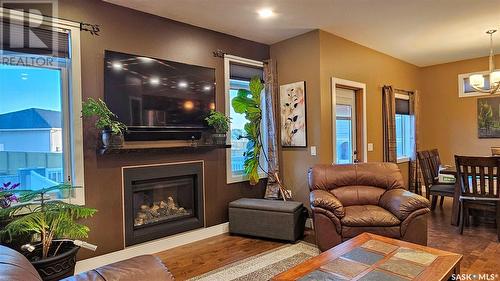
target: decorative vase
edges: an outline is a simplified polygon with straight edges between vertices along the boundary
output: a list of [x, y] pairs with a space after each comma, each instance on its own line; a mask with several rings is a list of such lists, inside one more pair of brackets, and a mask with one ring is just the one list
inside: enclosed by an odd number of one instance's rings
[[76, 255], [80, 247], [74, 245], [72, 241], [64, 241], [58, 251], [60, 254], [54, 256], [50, 256], [57, 248], [59, 242], [54, 242], [49, 252], [49, 257], [45, 259], [41, 259], [42, 253], [42, 245], [36, 246], [34, 251], [25, 255], [35, 268], [44, 281], [56, 281], [73, 275], [76, 263]]
[[124, 141], [123, 136], [123, 134], [119, 134], [117, 135], [112, 133], [112, 131], [108, 130], [102, 130], [101, 135], [104, 148], [118, 148], [122, 146]]
[[219, 145], [225, 145], [227, 137], [225, 133], [213, 133], [212, 136], [214, 144]]

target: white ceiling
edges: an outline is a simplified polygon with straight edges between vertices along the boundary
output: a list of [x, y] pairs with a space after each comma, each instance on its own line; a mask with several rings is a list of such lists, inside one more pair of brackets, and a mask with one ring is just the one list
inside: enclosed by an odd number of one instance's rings
[[[233, 35], [262, 43], [271, 44], [318, 28], [419, 66], [424, 66], [484, 56], [488, 55], [489, 39], [484, 32], [489, 29], [500, 29], [500, 0], [104, 0], [112, 3], [213, 30]], [[274, 17], [266, 19], [259, 18], [256, 11], [269, 6], [276, 13]], [[500, 30], [496, 35], [496, 53], [500, 53]]]

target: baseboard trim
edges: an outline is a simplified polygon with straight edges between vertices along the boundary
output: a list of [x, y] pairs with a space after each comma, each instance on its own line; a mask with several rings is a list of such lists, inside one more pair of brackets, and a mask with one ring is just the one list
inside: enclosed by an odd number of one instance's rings
[[76, 263], [75, 274], [83, 272], [109, 264], [115, 262], [131, 258], [137, 256], [157, 253], [163, 251], [197, 241], [226, 233], [229, 231], [229, 222], [217, 225], [191, 231], [175, 235], [128, 247], [122, 250], [99, 256], [79, 261]]

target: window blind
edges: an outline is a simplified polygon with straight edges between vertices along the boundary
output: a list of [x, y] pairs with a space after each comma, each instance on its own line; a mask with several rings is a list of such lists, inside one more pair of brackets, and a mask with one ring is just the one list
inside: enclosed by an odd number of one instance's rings
[[234, 79], [238, 80], [249, 81], [254, 77], [256, 76], [260, 77], [261, 80], [263, 80], [263, 69], [258, 67], [253, 67], [246, 65], [242, 65], [230, 63], [230, 79]]
[[396, 98], [395, 103], [396, 110], [396, 114], [402, 114], [409, 115], [410, 113], [410, 109], [409, 100], [405, 99], [400, 99]]
[[23, 25], [1, 21], [2, 29], [0, 34], [1, 50], [28, 54], [52, 56], [63, 58], [70, 58], [70, 49], [69, 44], [70, 38], [69, 33], [54, 30], [49, 26], [45, 26], [31, 27]]

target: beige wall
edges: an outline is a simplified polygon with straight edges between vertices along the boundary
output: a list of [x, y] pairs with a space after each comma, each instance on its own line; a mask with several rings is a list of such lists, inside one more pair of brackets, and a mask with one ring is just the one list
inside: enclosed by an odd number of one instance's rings
[[[458, 74], [488, 70], [488, 58], [479, 58], [426, 67], [421, 69], [422, 82], [421, 87], [421, 124], [420, 128], [421, 148], [425, 149], [438, 148], [443, 164], [453, 164], [453, 158], [454, 154], [465, 155], [491, 155], [490, 147], [500, 145], [500, 139], [479, 139], [477, 131], [477, 97], [458, 98]], [[496, 56], [496, 66], [500, 65], [500, 56]]]
[[[321, 113], [319, 108], [321, 104], [320, 83], [320, 58], [319, 35], [318, 31], [313, 31], [308, 33], [280, 42], [271, 46], [270, 53], [272, 59], [276, 60], [278, 72], [278, 81], [280, 85], [300, 81], [306, 81], [307, 127], [308, 148], [284, 148], [282, 151], [281, 164], [284, 181], [288, 188], [292, 190], [294, 198], [301, 200], [305, 203], [308, 202], [309, 192], [307, 186], [307, 169], [318, 162], [320, 156], [311, 156], [308, 149], [311, 145], [319, 146], [322, 133], [321, 130]], [[318, 151], [318, 155], [322, 155], [321, 151]]]
[[[292, 82], [306, 80], [307, 86], [307, 103], [308, 147], [314, 145], [318, 147], [318, 156], [312, 157], [307, 149], [283, 150], [283, 158], [282, 165], [284, 172], [284, 183], [293, 190], [296, 199], [308, 204], [307, 169], [317, 163], [332, 163], [331, 81], [331, 77], [335, 77], [365, 83], [367, 87], [367, 141], [374, 144], [374, 152], [368, 152], [368, 161], [382, 161], [383, 157], [382, 141], [382, 121], [381, 88], [384, 84], [391, 85], [401, 89], [413, 90], [418, 89], [420, 71], [418, 67], [323, 31], [316, 30], [300, 36], [275, 44], [271, 46], [271, 58], [276, 59], [278, 66], [278, 79], [280, 85]], [[406, 179], [408, 166], [403, 164], [400, 166]]]

